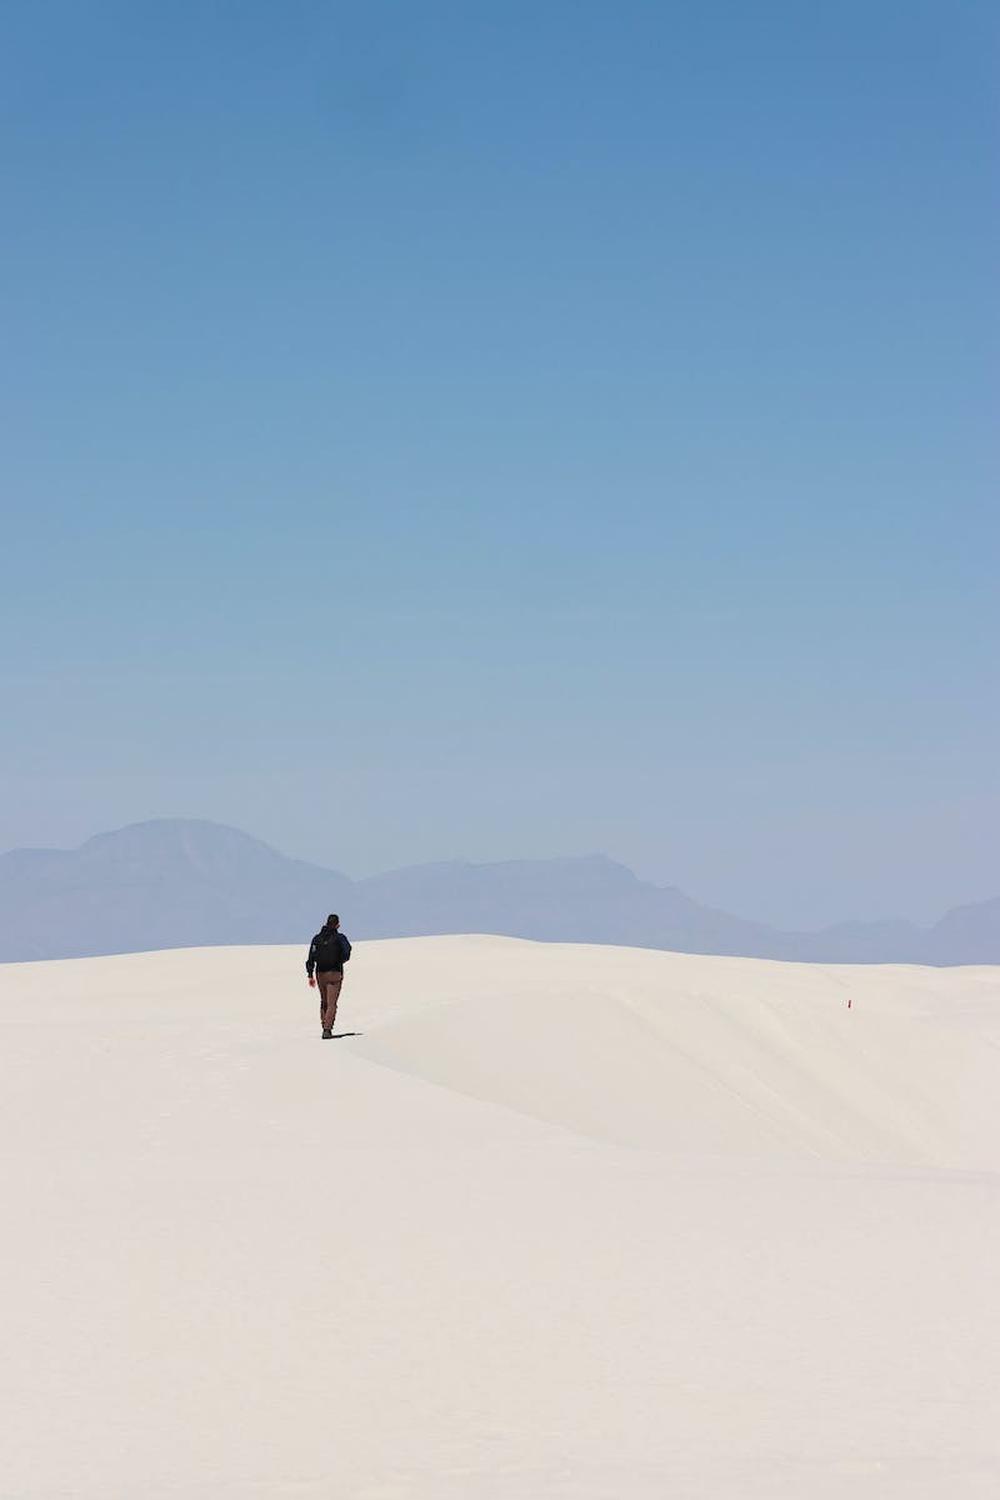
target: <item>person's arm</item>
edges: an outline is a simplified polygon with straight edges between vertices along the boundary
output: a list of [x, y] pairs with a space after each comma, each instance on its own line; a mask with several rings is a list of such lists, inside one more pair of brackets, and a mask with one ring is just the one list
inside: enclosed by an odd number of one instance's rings
[[316, 940], [315, 936], [310, 945], [306, 963], [306, 972], [311, 985], [314, 981], [314, 977]]
[[342, 962], [346, 962], [350, 959], [352, 950], [350, 942], [343, 933], [338, 933], [338, 937], [341, 951], [341, 956]]

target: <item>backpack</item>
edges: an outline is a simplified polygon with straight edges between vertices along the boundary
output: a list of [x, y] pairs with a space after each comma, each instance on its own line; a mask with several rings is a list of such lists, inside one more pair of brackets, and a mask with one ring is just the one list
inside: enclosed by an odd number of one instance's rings
[[314, 951], [315, 966], [318, 972], [330, 971], [340, 967], [350, 957], [351, 946], [347, 939], [338, 932], [329, 932], [325, 930], [317, 935]]

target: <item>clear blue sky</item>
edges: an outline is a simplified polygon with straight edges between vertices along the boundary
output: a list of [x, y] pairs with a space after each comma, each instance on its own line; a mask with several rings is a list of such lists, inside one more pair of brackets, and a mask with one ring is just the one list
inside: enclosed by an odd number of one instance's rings
[[954, 902], [1000, 893], [996, 468], [989, 422], [996, 384], [994, 299], [997, 9], [978, 0], [684, 0], [486, 0], [338, 3], [311, 0], [12, 0], [0, 14], [5, 542], [1, 570], [6, 718], [0, 846], [64, 843], [149, 815], [212, 816], [355, 874], [421, 860], [604, 852], [736, 912], [792, 924], [895, 913], [927, 918]]

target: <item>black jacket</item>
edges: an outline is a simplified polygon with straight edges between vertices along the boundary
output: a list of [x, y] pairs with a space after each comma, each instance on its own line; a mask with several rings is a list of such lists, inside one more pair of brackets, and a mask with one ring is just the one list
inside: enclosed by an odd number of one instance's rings
[[306, 962], [307, 976], [312, 977], [314, 972], [342, 972], [344, 963], [350, 959], [352, 949], [349, 941], [343, 933], [324, 928], [313, 937]]

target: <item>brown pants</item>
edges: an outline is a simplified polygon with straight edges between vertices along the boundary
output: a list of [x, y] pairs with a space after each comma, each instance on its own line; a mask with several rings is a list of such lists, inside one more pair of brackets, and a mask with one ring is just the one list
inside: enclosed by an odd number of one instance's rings
[[316, 972], [316, 977], [320, 998], [320, 1018], [323, 1030], [332, 1030], [335, 1023], [338, 1000], [344, 977], [342, 971]]

